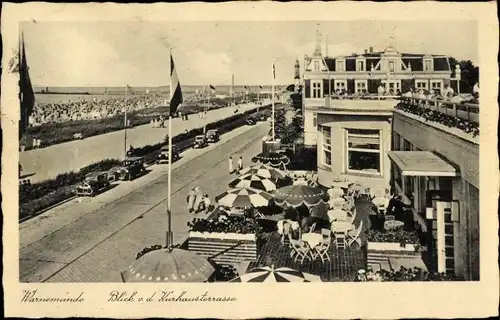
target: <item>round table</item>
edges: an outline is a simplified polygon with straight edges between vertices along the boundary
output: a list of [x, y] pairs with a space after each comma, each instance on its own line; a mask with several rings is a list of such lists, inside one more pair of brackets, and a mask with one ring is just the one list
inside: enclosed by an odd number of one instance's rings
[[404, 225], [404, 223], [400, 221], [396, 220], [391, 220], [393, 221], [388, 221], [384, 222], [384, 228], [387, 230], [391, 230], [403, 227]]
[[310, 248], [314, 248], [315, 247], [321, 243], [323, 238], [321, 234], [313, 233], [306, 233], [302, 235], [302, 240], [307, 243], [310, 247]]

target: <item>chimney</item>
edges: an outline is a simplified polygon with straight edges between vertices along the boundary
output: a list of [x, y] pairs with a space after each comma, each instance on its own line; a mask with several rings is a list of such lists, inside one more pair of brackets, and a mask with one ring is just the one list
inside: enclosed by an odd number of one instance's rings
[[373, 48], [371, 45], [369, 48], [369, 53], [373, 53]]
[[368, 53], [368, 49], [364, 49], [364, 54], [367, 54]]

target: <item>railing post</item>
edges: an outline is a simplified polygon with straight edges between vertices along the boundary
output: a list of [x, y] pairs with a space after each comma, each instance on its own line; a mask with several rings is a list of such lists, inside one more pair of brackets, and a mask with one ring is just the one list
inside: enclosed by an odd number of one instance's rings
[[458, 113], [457, 106], [454, 102], [453, 105], [453, 112], [455, 117], [458, 118]]
[[468, 121], [470, 121], [470, 105], [467, 105], [466, 103], [466, 116]]

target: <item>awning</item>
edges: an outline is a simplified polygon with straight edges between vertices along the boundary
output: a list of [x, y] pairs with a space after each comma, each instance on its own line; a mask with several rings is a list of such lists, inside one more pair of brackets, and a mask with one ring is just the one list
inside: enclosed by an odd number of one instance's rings
[[432, 176], [455, 177], [459, 176], [459, 173], [456, 168], [435, 154], [429, 151], [392, 151], [387, 153], [391, 161], [400, 169], [403, 176]]

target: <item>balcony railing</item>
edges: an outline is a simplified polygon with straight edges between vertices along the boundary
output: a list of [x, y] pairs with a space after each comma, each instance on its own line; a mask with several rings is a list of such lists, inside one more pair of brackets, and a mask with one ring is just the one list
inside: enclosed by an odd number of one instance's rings
[[479, 104], [473, 103], [460, 103], [443, 100], [428, 99], [409, 97], [401, 97], [401, 101], [395, 108], [424, 118], [426, 121], [435, 122], [450, 128], [457, 128], [468, 134], [470, 134], [474, 137], [479, 136]]
[[437, 111], [449, 116], [466, 120], [472, 122], [479, 123], [479, 104], [473, 103], [460, 103], [443, 100], [430, 99], [409, 97], [401, 97], [402, 102], [412, 106]]

